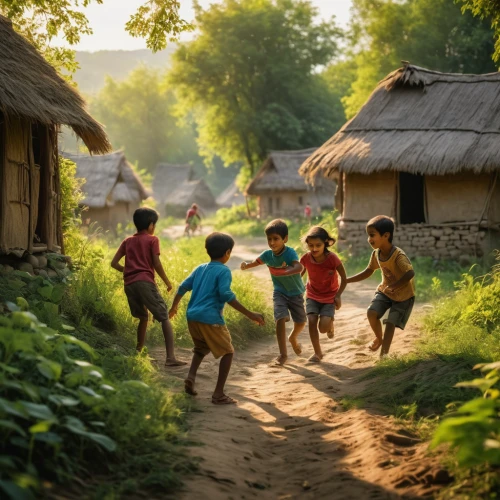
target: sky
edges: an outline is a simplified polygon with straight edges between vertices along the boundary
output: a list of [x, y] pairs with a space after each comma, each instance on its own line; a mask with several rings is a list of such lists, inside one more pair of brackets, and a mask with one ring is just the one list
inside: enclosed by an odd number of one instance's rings
[[[143, 39], [131, 37], [125, 30], [125, 25], [129, 18], [146, 0], [105, 0], [103, 5], [92, 4], [84, 10], [93, 30], [93, 35], [83, 36], [80, 43], [72, 48], [78, 50], [85, 51], [112, 50], [133, 50], [147, 48]], [[328, 19], [335, 15], [339, 25], [344, 26], [348, 23], [350, 15], [351, 0], [311, 0], [311, 3], [317, 7], [321, 18]], [[181, 0], [181, 17], [189, 21], [193, 21], [194, 15], [191, 0]], [[214, 2], [210, 0], [200, 0], [200, 4], [205, 7]], [[62, 40], [56, 40], [56, 45], [68, 45]]]

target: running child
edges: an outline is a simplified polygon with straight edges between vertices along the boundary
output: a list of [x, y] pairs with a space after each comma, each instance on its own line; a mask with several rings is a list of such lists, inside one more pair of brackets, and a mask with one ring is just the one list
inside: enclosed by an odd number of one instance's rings
[[[374, 249], [367, 267], [363, 272], [347, 278], [347, 283], [351, 283], [361, 281], [371, 276], [376, 269], [380, 269], [382, 273], [382, 280], [368, 309], [367, 316], [375, 338], [369, 346], [369, 350], [376, 351], [382, 346], [381, 357], [388, 354], [393, 338], [396, 326], [403, 331], [413, 308], [415, 294], [414, 279], [415, 274], [411, 263], [402, 249], [393, 245], [394, 221], [388, 217], [379, 215], [367, 222], [366, 229], [370, 246]], [[388, 319], [384, 320], [386, 330], [382, 334], [382, 325], [380, 319], [389, 309]]]
[[[306, 285], [306, 310], [309, 327], [309, 333], [315, 354], [308, 359], [312, 362], [320, 362], [323, 357], [318, 332], [327, 334], [329, 338], [334, 338], [334, 320], [335, 310], [341, 308], [341, 296], [346, 286], [346, 273], [343, 265], [338, 256], [328, 249], [336, 242], [322, 226], [312, 226], [302, 240], [310, 251], [301, 257], [300, 262], [304, 267], [301, 276], [308, 272], [308, 281]], [[338, 278], [339, 274], [341, 279], [340, 286]]]
[[[149, 316], [148, 311], [152, 313], [154, 319], [161, 323], [166, 349], [166, 366], [178, 366], [188, 364], [175, 358], [173, 329], [169, 320], [167, 307], [159, 292], [154, 279], [156, 271], [167, 287], [168, 292], [173, 288], [164, 270], [160, 260], [160, 248], [159, 239], [154, 235], [155, 227], [159, 217], [157, 212], [151, 208], [143, 207], [136, 210], [133, 215], [133, 221], [138, 233], [125, 239], [121, 244], [111, 262], [111, 267], [123, 273], [125, 291], [132, 316], [139, 319], [139, 323], [137, 331], [137, 344], [136, 349], [140, 352], [144, 347]], [[125, 266], [118, 263], [125, 256]]]
[[188, 210], [186, 214], [185, 225], [185, 235], [189, 236], [190, 234], [194, 234], [199, 227], [201, 230], [201, 217], [198, 212], [198, 207], [196, 203], [193, 203], [191, 207]]
[[217, 383], [212, 396], [212, 403], [218, 405], [233, 404], [237, 401], [224, 394], [224, 388], [231, 366], [234, 352], [230, 334], [225, 324], [223, 316], [223, 309], [226, 303], [259, 325], [265, 325], [263, 314], [252, 312], [239, 303], [231, 289], [232, 274], [226, 264], [230, 258], [234, 243], [232, 237], [226, 234], [214, 232], [206, 238], [205, 247], [211, 261], [196, 268], [180, 285], [169, 313], [169, 317], [173, 318], [177, 313], [178, 305], [185, 293], [192, 290], [192, 294], [187, 309], [188, 328], [194, 344], [193, 356], [189, 373], [185, 381], [185, 392], [194, 396], [198, 394], [194, 387], [198, 368], [206, 355], [211, 352], [216, 359], [220, 357], [219, 372]]
[[280, 354], [275, 362], [280, 365], [284, 364], [287, 359], [286, 324], [291, 318], [294, 324], [293, 330], [288, 339], [295, 353], [300, 356], [303, 348], [297, 339], [306, 322], [306, 317], [303, 294], [305, 289], [300, 274], [303, 269], [297, 254], [293, 248], [286, 246], [288, 239], [288, 228], [285, 222], [280, 219], [272, 220], [266, 227], [265, 231], [270, 249], [265, 251], [253, 262], [241, 262], [241, 269], [245, 270], [265, 264], [269, 267], [274, 288], [273, 295], [274, 315], [277, 339]]

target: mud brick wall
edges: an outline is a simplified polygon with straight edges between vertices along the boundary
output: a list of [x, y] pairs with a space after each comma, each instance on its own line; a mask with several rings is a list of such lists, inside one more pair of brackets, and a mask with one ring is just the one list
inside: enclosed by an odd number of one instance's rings
[[[417, 256], [428, 256], [439, 259], [444, 258], [456, 259], [462, 255], [475, 256], [482, 256], [484, 252], [484, 242], [486, 235], [486, 230], [476, 225], [467, 224], [454, 226], [448, 225], [447, 226], [420, 224], [397, 225], [394, 235], [394, 244], [402, 248], [410, 257]], [[353, 222], [342, 220], [338, 221], [338, 250], [350, 250], [353, 254], [365, 252], [369, 249], [364, 222]]]

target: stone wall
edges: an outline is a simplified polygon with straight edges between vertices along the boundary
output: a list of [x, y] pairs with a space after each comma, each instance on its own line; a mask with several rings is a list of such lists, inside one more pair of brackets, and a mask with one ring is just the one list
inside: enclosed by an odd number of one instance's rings
[[45, 278], [63, 278], [70, 274], [69, 266], [71, 263], [69, 257], [53, 252], [43, 252], [34, 254], [27, 254], [20, 258], [11, 254], [0, 256], [0, 272], [6, 274], [16, 270], [26, 272], [33, 276], [39, 275]]
[[[456, 259], [463, 255], [474, 256], [482, 256], [485, 251], [484, 245], [487, 232], [485, 228], [475, 225], [468, 224], [444, 225], [410, 224], [397, 226], [394, 235], [394, 244], [402, 248], [410, 257], [419, 256], [429, 256], [435, 258], [449, 258]], [[338, 220], [338, 230], [339, 239], [337, 245], [340, 250], [349, 250], [354, 253], [366, 252], [369, 248], [366, 231], [366, 222], [355, 222]]]

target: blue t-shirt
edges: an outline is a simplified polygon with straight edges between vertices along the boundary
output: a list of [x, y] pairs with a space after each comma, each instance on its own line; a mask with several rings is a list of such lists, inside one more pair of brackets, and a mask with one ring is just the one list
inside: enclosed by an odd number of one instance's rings
[[188, 321], [195, 321], [208, 324], [217, 324], [224, 325], [223, 310], [226, 302], [230, 302], [236, 298], [235, 294], [231, 290], [232, 275], [230, 269], [219, 261], [213, 261], [212, 262], [200, 265], [180, 284], [177, 294], [182, 295], [192, 290], [192, 294], [187, 309], [187, 317]]
[[[301, 276], [298, 274], [287, 276], [275, 276], [271, 274], [274, 290], [288, 296], [295, 296], [303, 294], [305, 289]], [[286, 246], [282, 254], [278, 256], [275, 255], [271, 249], [265, 251], [259, 256], [257, 260], [265, 264], [269, 267], [282, 269], [285, 262], [287, 266], [299, 261], [298, 255], [293, 248]]]

